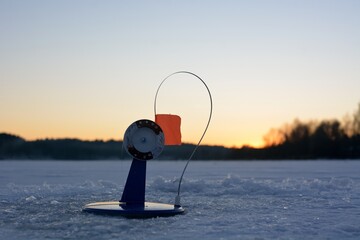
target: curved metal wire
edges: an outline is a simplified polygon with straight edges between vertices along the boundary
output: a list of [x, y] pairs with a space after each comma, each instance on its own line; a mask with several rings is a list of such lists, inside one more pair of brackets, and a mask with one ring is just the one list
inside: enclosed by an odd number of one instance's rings
[[178, 187], [177, 194], [175, 201], [175, 205], [180, 206], [180, 199], [181, 185], [184, 174], [190, 161], [193, 157], [200, 144], [204, 137], [209, 127], [212, 116], [213, 107], [212, 96], [210, 91], [207, 85], [204, 80], [203, 80], [197, 75], [191, 72], [187, 71], [179, 71], [171, 74], [166, 77], [160, 84], [156, 92], [154, 103], [154, 112], [156, 117], [157, 110], [156, 112], [157, 101], [157, 97], [160, 89], [163, 84], [167, 79], [176, 74], [189, 74], [195, 77], [201, 81], [204, 85], [209, 95], [210, 104], [210, 108], [209, 117], [204, 131], [199, 141], [189, 157], [183, 170], [180, 178]]

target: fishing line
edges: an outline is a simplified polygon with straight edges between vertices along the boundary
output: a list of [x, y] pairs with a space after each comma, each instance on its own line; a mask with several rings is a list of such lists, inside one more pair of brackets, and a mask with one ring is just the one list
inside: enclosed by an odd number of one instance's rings
[[212, 116], [213, 105], [211, 92], [210, 91], [207, 85], [203, 79], [202, 79], [197, 75], [191, 72], [187, 71], [179, 71], [171, 74], [166, 77], [160, 84], [156, 92], [154, 103], [154, 112], [156, 117], [157, 110], [156, 112], [157, 101], [157, 97], [160, 89], [164, 82], [172, 76], [178, 74], [188, 74], [193, 76], [200, 80], [206, 88], [207, 91], [209, 96], [210, 104], [210, 108], [208, 120], [204, 131], [200, 139], [190, 155], [186, 163], [181, 175], [179, 182], [177, 191], [177, 195], [175, 199], [175, 204], [176, 206], [180, 206], [180, 196], [182, 179], [190, 161], [193, 157], [205, 135], [209, 127]]

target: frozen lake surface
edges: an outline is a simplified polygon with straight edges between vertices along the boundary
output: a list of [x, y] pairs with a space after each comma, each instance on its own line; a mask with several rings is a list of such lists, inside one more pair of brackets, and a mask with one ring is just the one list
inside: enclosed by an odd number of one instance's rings
[[[187, 214], [166, 218], [144, 219], [140, 220], [101, 216], [84, 213], [80, 210], [85, 204], [98, 201], [111, 201], [120, 199], [131, 161], [0, 161], [0, 239], [7, 239], [233, 239], [360, 239], [360, 161], [247, 161], [231, 162], [213, 161], [191, 162], [185, 175], [182, 190], [182, 204], [187, 210]], [[173, 203], [176, 193], [177, 181], [186, 162], [180, 161], [148, 161], [146, 201]]]

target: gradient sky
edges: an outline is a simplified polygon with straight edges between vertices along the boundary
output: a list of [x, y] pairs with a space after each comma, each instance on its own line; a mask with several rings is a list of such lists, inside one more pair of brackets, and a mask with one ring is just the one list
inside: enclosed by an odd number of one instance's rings
[[[279, 126], [296, 118], [304, 120], [342, 118], [345, 114], [354, 112], [360, 99], [360, 1], [337, 0], [279, 1], [266, 0], [262, 1], [145, 1], [36, 1], [0, 0], [0, 132], [7, 132], [19, 135], [27, 139], [69, 137], [85, 139], [122, 139], [124, 131], [132, 122], [141, 118], [153, 119], [153, 101], [156, 90], [162, 79], [173, 72], [181, 70], [191, 71], [205, 79], [213, 95], [214, 107], [213, 120], [203, 143], [230, 146], [261, 145], [263, 136], [270, 128]], [[206, 123], [209, 108], [207, 92], [197, 80], [188, 76], [179, 76], [170, 80], [162, 87], [158, 101], [158, 112], [181, 115], [183, 122], [183, 140], [187, 142], [197, 142]]]

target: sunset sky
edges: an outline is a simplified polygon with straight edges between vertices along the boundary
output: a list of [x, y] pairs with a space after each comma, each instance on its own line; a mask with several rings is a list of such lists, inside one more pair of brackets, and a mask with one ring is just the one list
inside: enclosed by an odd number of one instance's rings
[[[341, 118], [346, 114], [352, 114], [360, 100], [360, 1], [337, 0], [279, 1], [266, 0], [260, 1], [193, 1], [70, 1], [36, 1], [0, 0], [0, 131], [19, 135], [27, 139], [67, 137], [85, 139], [122, 139], [125, 130], [133, 122], [142, 118], [154, 119], [153, 102], [157, 87], [166, 76], [176, 71], [184, 70], [193, 72], [203, 78], [212, 92], [214, 104], [213, 120], [203, 143], [212, 145], [239, 146], [245, 144], [261, 146], [264, 136], [270, 129], [299, 118], [303, 120]], [[207, 93], [201, 82], [190, 76], [182, 75], [171, 78], [161, 89], [158, 100], [158, 113], [179, 114], [182, 118], [183, 141], [196, 143], [206, 125], [209, 108]]]

